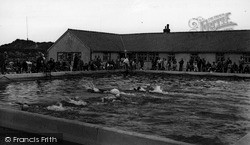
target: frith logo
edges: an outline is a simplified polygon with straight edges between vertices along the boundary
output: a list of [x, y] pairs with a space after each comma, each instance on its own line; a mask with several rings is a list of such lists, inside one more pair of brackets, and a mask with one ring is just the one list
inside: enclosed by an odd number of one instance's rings
[[233, 22], [231, 22], [229, 16], [232, 13], [228, 12], [230, 13], [221, 14], [207, 19], [205, 19], [201, 17], [193, 18], [189, 20], [189, 27], [192, 28], [190, 31], [210, 31], [227, 30], [233, 30], [233, 27], [236, 26], [237, 26], [237, 24]]

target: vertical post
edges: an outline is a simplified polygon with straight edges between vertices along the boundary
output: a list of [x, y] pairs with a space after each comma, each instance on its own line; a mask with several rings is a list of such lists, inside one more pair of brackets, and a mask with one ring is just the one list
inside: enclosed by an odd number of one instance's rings
[[28, 19], [26, 15], [26, 30], [27, 42], [28, 40]]
[[126, 49], [124, 50], [125, 54], [125, 58], [127, 58], [127, 50]]

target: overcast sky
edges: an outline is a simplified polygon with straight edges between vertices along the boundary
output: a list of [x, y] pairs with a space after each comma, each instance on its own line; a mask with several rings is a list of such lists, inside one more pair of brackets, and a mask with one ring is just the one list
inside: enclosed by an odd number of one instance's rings
[[115, 33], [137, 33], [162, 32], [162, 30], [166, 24], [170, 24], [171, 32], [189, 31], [191, 29], [188, 25], [189, 20], [200, 16], [206, 19], [223, 13], [231, 12], [230, 20], [238, 24], [234, 29], [237, 30], [246, 29], [250, 29], [250, 0], [0, 0], [0, 45], [11, 42], [17, 39], [27, 39], [26, 32], [26, 16], [28, 21], [28, 31], [29, 39], [35, 41], [56, 41], [68, 28]]

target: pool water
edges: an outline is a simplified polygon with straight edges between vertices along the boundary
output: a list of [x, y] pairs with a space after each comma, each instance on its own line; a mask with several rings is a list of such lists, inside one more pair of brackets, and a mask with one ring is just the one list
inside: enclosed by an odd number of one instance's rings
[[[21, 104], [25, 103], [29, 105], [27, 111], [85, 122], [116, 128], [124, 130], [165, 137], [190, 143], [203, 144], [233, 144], [250, 131], [250, 81], [242, 79], [217, 78], [213, 77], [183, 76], [156, 74], [136, 74], [125, 76], [121, 74], [108, 74], [106, 75], [97, 75], [69, 78], [50, 80], [43, 80], [16, 82], [1, 84], [0, 89], [0, 105], [5, 106], [11, 106], [19, 110]], [[116, 98], [111, 93], [95, 93], [87, 91], [86, 86], [93, 86], [103, 89], [108, 90], [116, 88], [125, 93], [120, 95], [119, 99], [104, 100], [103, 98]], [[138, 86], [146, 88], [160, 86], [163, 92], [144, 92], [132, 90]], [[87, 105], [75, 105], [68, 102], [69, 98], [76, 98], [87, 103]], [[65, 109], [64, 111], [49, 110], [48, 106], [56, 105], [59, 101]]]

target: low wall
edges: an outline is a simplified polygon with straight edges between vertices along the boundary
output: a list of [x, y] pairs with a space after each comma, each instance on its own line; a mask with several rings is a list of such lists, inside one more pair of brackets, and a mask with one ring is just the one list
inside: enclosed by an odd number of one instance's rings
[[58, 78], [66, 76], [72, 76], [89, 75], [94, 74], [109, 73], [109, 72], [113, 73], [120, 72], [124, 72], [124, 70], [100, 70], [98, 71], [64, 71], [60, 72], [42, 73], [30, 73], [14, 74], [10, 74], [0, 75], [0, 82], [20, 81], [25, 80], [43, 79], [54, 78]]
[[[93, 74], [110, 73], [125, 72], [125, 70], [99, 70], [97, 71], [69, 71], [59, 72], [43, 73], [32, 73], [16, 74], [12, 74], [0, 75], [0, 83], [2, 82], [19, 81], [26, 80], [43, 79], [58, 78], [66, 76], [72, 76], [89, 75]], [[226, 73], [220, 73], [212, 72], [214, 73], [206, 72], [192, 72], [176, 71], [172, 71], [152, 70], [136, 70], [132, 72], [141, 73], [157, 73], [161, 74], [178, 75], [187, 75], [202, 76], [206, 76], [225, 77], [233, 77], [246, 78], [250, 78], [250, 74], [246, 74]]]
[[123, 131], [116, 129], [104, 127], [97, 125], [85, 123], [77, 121], [64, 119], [55, 117], [32, 113], [4, 108], [0, 108], [0, 126], [13, 129], [31, 133], [63, 133], [63, 139], [68, 141], [86, 145], [188, 145], [188, 143], [179, 142], [171, 139], [142, 134], [131, 132]]
[[250, 78], [250, 74], [246, 74], [232, 73], [226, 73], [210, 72], [193, 72], [177, 71], [172, 71], [156, 70], [137, 70], [134, 72], [141, 73], [155, 73], [162, 74], [179, 75], [186, 75], [207, 76], [224, 77], [235, 77], [246, 78]]

